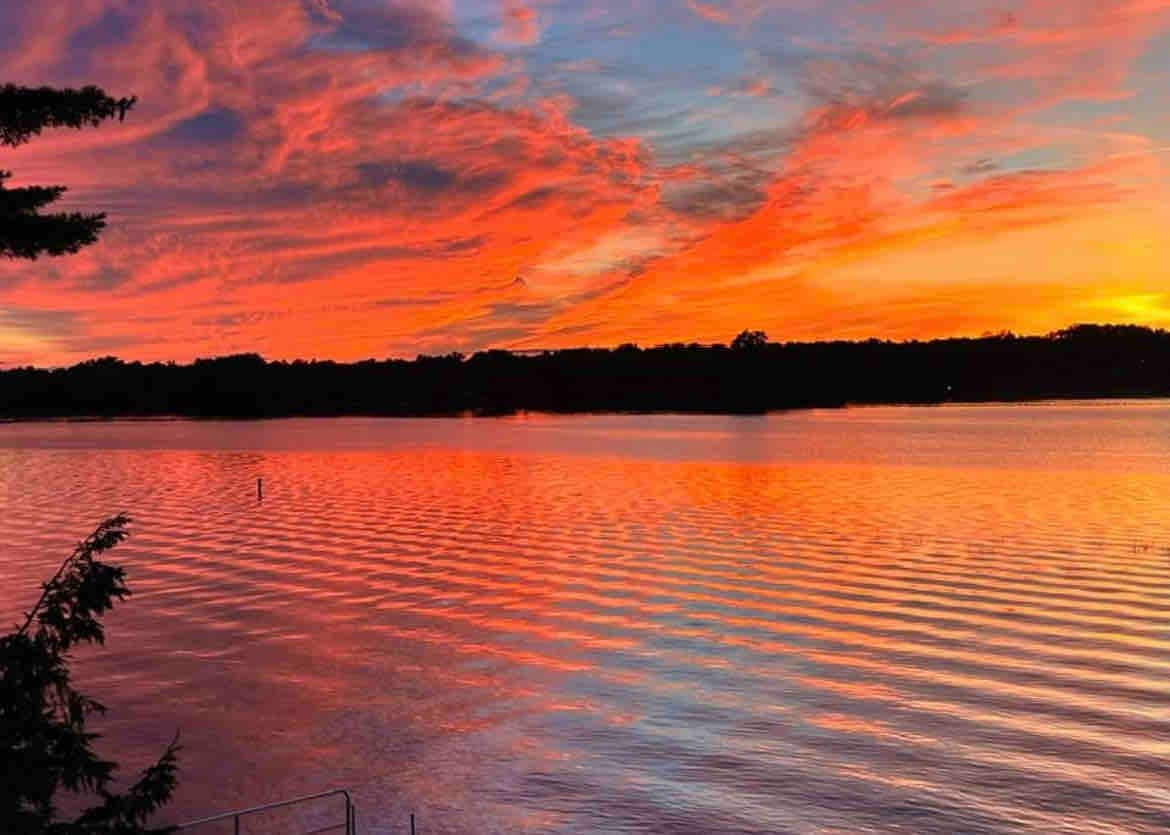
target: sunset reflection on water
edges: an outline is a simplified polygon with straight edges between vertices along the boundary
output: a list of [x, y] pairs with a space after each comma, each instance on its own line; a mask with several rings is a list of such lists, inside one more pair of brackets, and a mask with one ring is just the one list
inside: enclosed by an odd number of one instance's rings
[[118, 550], [136, 594], [111, 617], [107, 649], [86, 656], [77, 676], [111, 707], [106, 745], [134, 769], [182, 729], [184, 748], [175, 820], [340, 785], [355, 790], [365, 831], [390, 831], [415, 811], [429, 832], [1158, 831], [1170, 826], [1170, 600], [1170, 405], [1150, 403], [871, 409], [747, 418], [631, 416], [432, 421], [26, 424], [0, 427], [0, 534], [6, 543], [0, 604], [13, 620], [73, 542], [104, 516], [123, 509], [136, 517], [133, 539]]

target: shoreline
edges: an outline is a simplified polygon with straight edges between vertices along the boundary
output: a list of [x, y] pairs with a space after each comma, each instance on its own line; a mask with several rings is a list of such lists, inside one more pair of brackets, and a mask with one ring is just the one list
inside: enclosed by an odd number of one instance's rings
[[1047, 396], [969, 400], [919, 401], [869, 401], [838, 404], [813, 404], [757, 411], [657, 409], [619, 410], [610, 409], [580, 410], [518, 409], [505, 412], [466, 410], [459, 412], [381, 413], [374, 412], [290, 413], [256, 415], [238, 414], [146, 414], [124, 413], [104, 415], [88, 414], [0, 415], [0, 425], [35, 423], [152, 423], [185, 422], [195, 423], [288, 421], [293, 420], [448, 420], [453, 421], [506, 419], [528, 416], [546, 417], [615, 416], [668, 416], [695, 417], [699, 416], [756, 418], [795, 413], [900, 408], [926, 409], [956, 407], [1035, 405], [1142, 405], [1159, 402], [1170, 402], [1170, 394], [1109, 394], [1096, 395]]

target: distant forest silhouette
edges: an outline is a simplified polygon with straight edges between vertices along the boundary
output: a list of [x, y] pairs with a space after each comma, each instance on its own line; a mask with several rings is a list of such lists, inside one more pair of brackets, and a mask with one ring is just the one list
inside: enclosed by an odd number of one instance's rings
[[198, 360], [190, 364], [123, 362], [114, 358], [93, 359], [65, 369], [16, 368], [0, 372], [0, 418], [107, 416], [274, 417], [279, 416], [505, 414], [520, 411], [575, 412], [603, 411], [744, 413], [853, 404], [1013, 401], [1035, 399], [1170, 396], [1170, 332], [1135, 326], [1079, 325], [1044, 336], [1022, 337], [1010, 334], [925, 341], [770, 343], [761, 331], [744, 331], [729, 345], [672, 344], [643, 349], [631, 344], [613, 349], [572, 349], [520, 354], [499, 350], [401, 360], [268, 362], [254, 353]]

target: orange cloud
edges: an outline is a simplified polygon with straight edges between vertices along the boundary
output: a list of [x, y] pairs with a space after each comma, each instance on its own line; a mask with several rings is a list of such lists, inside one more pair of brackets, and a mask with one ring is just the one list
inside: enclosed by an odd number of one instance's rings
[[[920, 196], [898, 186], [926, 169], [932, 145], [922, 138], [938, 131], [937, 122], [960, 117], [948, 107], [923, 109], [907, 120], [889, 105], [872, 108], [842, 106], [810, 112], [808, 132], [787, 158], [785, 170], [768, 187], [764, 204], [743, 219], [712, 226], [697, 242], [653, 263], [617, 291], [555, 317], [526, 344], [573, 345], [588, 333], [598, 345], [635, 339], [648, 343], [676, 340], [724, 341], [744, 327], [760, 325], [779, 338], [925, 337], [1003, 329], [1046, 330], [1109, 310], [1114, 321], [1164, 321], [1161, 304], [1150, 292], [1164, 283], [1170, 252], [1160, 229], [1170, 212], [1152, 209], [1164, 192], [1165, 171], [1156, 153], [1129, 153], [1076, 169], [990, 174], [960, 187], [951, 185]], [[1053, 257], [1052, 248], [1064, 246], [1061, 258]], [[1100, 230], [1096, 239], [1086, 237], [1086, 230]]]
[[533, 45], [539, 40], [541, 32], [538, 16], [534, 8], [520, 3], [515, 0], [504, 0], [502, 11], [502, 24], [497, 33], [497, 38], [505, 43], [520, 45]]
[[695, 14], [706, 20], [717, 23], [727, 23], [731, 21], [731, 14], [726, 10], [713, 4], [700, 2], [697, 0], [688, 0], [687, 5]]
[[[744, 327], [764, 327], [773, 337], [930, 335], [1000, 329], [1047, 329], [1085, 318], [1163, 322], [1168, 264], [1165, 136], [1135, 107], [1109, 111], [1107, 102], [1135, 92], [1134, 64], [1166, 25], [1170, 0], [1025, 2], [1008, 12], [990, 0], [961, 8], [904, 2], [692, 3], [686, 8], [638, 2], [623, 10], [503, 3], [499, 30], [438, 3], [370, 0], [291, 0], [253, 5], [217, 0], [169, 0], [122, 6], [103, 0], [80, 0], [63, 9], [4, 8], [0, 20], [12, 43], [11, 80], [27, 83], [99, 83], [142, 100], [127, 122], [90, 131], [51, 133], [3, 160], [19, 182], [66, 182], [72, 206], [109, 209], [110, 227], [100, 244], [66, 260], [0, 264], [0, 362], [65, 362], [103, 353], [158, 360], [254, 349], [271, 356], [365, 357], [499, 347], [727, 339]], [[648, 43], [660, 22], [695, 15], [732, 26], [686, 26], [696, 41], [668, 68], [657, 67], [668, 46]], [[540, 40], [545, 25], [606, 41], [616, 26], [637, 38], [574, 50], [574, 37]], [[779, 45], [752, 39], [803, 24], [835, 33], [832, 41], [795, 37]], [[1073, 101], [1093, 116], [1054, 110]], [[709, 86], [737, 95], [706, 96]]]

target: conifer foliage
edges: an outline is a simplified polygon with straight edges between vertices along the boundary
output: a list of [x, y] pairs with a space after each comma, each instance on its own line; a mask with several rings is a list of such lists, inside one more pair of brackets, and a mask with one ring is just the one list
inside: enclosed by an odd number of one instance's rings
[[[0, 781], [0, 831], [12, 835], [136, 835], [171, 831], [146, 826], [151, 815], [168, 801], [176, 784], [178, 744], [173, 740], [159, 760], [144, 771], [136, 782], [120, 793], [111, 790], [117, 765], [99, 756], [93, 747], [98, 735], [86, 729], [87, 717], [106, 711], [102, 704], [74, 689], [69, 666], [69, 651], [82, 644], [104, 644], [103, 615], [130, 594], [122, 568], [102, 561], [101, 556], [126, 538], [129, 519], [121, 514], [105, 521], [73, 551], [43, 588], [43, 592], [18, 630], [0, 638]], [[61, 819], [58, 808], [63, 791], [73, 793], [92, 805], [75, 818]]]
[[[13, 172], [0, 169], [0, 258], [36, 259], [40, 255], [56, 256], [74, 253], [96, 241], [105, 224], [105, 213], [45, 212], [47, 208], [66, 192], [64, 185], [12, 187], [6, 185]], [[96, 86], [89, 86], [79, 89], [34, 88], [5, 84], [0, 87], [0, 146], [15, 147], [28, 142], [47, 128], [68, 127], [77, 129], [98, 125], [110, 118], [122, 120], [136, 102], [134, 97], [115, 99]]]

